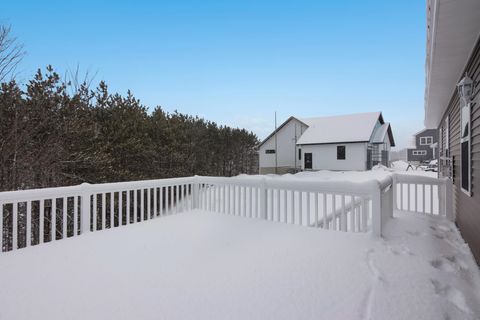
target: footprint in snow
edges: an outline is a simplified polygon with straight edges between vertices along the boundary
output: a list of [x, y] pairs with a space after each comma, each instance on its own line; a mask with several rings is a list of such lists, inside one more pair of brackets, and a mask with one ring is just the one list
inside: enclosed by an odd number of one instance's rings
[[400, 245], [402, 246], [393, 247], [395, 246], [389, 246], [387, 247], [390, 252], [395, 255], [407, 255], [414, 256], [414, 255], [408, 247], [404, 245]]
[[461, 291], [455, 288], [450, 286], [447, 284], [443, 284], [439, 282], [439, 281], [435, 279], [430, 279], [433, 286], [435, 294], [436, 294], [444, 298], [451, 303], [460, 310], [467, 314], [471, 314], [471, 310], [467, 305], [465, 298]]

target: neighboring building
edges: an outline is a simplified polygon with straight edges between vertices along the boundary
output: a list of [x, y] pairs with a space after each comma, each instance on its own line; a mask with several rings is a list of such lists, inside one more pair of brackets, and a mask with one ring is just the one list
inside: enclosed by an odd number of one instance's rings
[[[451, 178], [454, 185], [453, 198], [456, 220], [463, 237], [468, 243], [479, 264], [480, 262], [480, 103], [480, 84], [480, 46], [479, 42], [480, 26], [480, 1], [476, 0], [453, 1], [447, 0], [429, 0], [427, 6], [427, 45], [426, 68], [425, 109], [425, 127], [439, 129], [439, 176]], [[473, 90], [462, 90], [463, 98], [456, 89], [462, 78], [467, 85], [470, 77], [473, 81]], [[468, 85], [459, 88], [469, 89]], [[469, 78], [465, 77], [466, 72]]]
[[379, 163], [388, 166], [390, 148], [395, 145], [390, 124], [384, 121], [381, 112], [366, 113], [313, 118], [300, 118], [290, 117], [261, 143], [259, 147], [259, 174], [295, 172], [301, 170], [367, 170]]
[[424, 129], [414, 135], [415, 141], [415, 148], [409, 148], [407, 152], [407, 161], [416, 161], [420, 162], [433, 160], [438, 158], [438, 129]]

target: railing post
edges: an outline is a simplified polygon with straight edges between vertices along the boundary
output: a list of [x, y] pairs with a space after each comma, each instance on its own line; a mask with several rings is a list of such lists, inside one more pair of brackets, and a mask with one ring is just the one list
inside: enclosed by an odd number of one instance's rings
[[198, 176], [196, 176], [194, 177], [193, 188], [193, 209], [198, 209], [199, 207], [199, 181]]
[[84, 182], [81, 186], [82, 191], [81, 196], [81, 234], [83, 234], [90, 231], [90, 226], [91, 222], [90, 219], [91, 193], [90, 188], [90, 184]]
[[381, 237], [382, 235], [382, 191], [378, 183], [376, 181], [372, 183], [371, 195], [372, 203], [372, 229], [374, 236]]
[[[453, 205], [453, 187], [452, 180], [448, 178], [445, 178], [444, 186], [443, 190], [444, 190], [443, 196], [445, 200], [439, 200], [444, 203], [445, 203], [445, 214], [447, 218], [451, 221], [455, 221], [455, 217]], [[439, 199], [441, 199], [440, 196]]]
[[267, 187], [266, 178], [264, 177], [263, 176], [260, 188], [260, 197], [259, 201], [260, 207], [260, 218], [266, 220], [267, 218]]

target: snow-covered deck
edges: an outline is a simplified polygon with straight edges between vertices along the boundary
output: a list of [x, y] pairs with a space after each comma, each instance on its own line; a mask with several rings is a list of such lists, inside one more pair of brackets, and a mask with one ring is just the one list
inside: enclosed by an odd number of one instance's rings
[[47, 244], [4, 253], [0, 257], [0, 319], [263, 319], [477, 319], [480, 314], [479, 273], [471, 255], [454, 225], [446, 220], [412, 214], [395, 213], [395, 218], [387, 223], [383, 240], [368, 233], [345, 233], [195, 210], [125, 227], [91, 233]]

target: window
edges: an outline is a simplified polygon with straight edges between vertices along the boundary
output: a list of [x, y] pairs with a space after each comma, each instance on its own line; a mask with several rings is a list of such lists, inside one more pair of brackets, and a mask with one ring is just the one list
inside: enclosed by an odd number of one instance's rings
[[298, 160], [301, 160], [301, 149], [298, 149]]
[[275, 154], [275, 152], [276, 154], [275, 149], [266, 149], [265, 152], [267, 154]]
[[413, 150], [413, 155], [422, 156], [422, 155], [426, 155], [427, 153], [427, 151], [425, 150]]
[[420, 137], [420, 145], [431, 145], [433, 142], [433, 138], [432, 136], [428, 136], [426, 137]]
[[470, 104], [466, 104], [465, 106], [461, 107], [461, 135], [460, 139], [461, 147], [461, 189], [470, 195], [471, 177], [471, 150], [470, 137], [471, 133], [470, 126]]
[[345, 160], [346, 158], [346, 146], [337, 146], [337, 160]]

